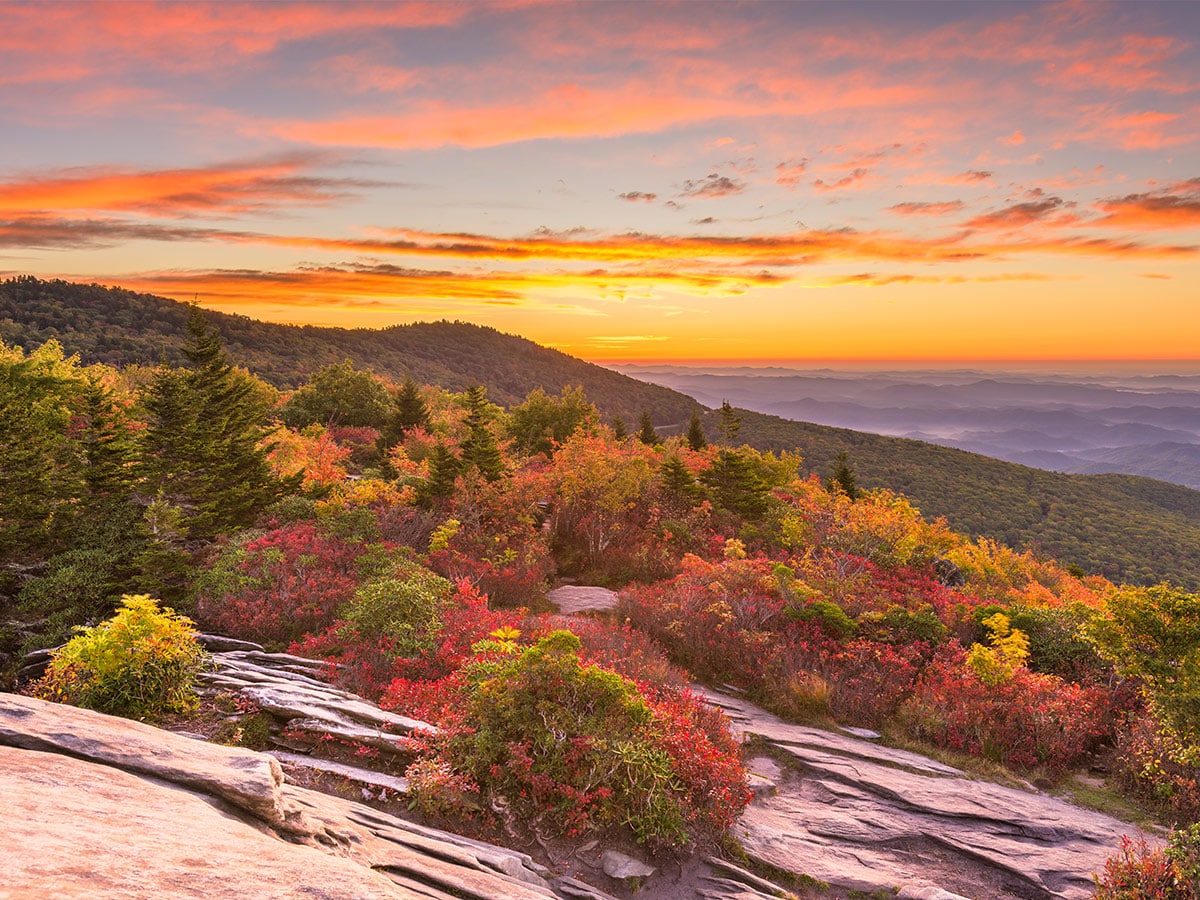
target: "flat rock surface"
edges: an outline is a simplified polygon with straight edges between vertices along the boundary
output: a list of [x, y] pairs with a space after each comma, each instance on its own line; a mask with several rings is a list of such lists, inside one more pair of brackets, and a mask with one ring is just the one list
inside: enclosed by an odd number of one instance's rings
[[1093, 873], [1100, 872], [1124, 835], [1138, 834], [1137, 828], [1104, 815], [1079, 808], [1051, 796], [966, 778], [960, 771], [924, 757], [839, 734], [789, 724], [743, 701], [710, 691], [704, 696], [728, 713], [739, 731], [758, 736], [773, 746], [786, 767], [773, 795], [759, 797], [736, 824], [734, 833], [751, 859], [848, 889], [867, 892], [904, 888], [910, 896], [938, 896], [938, 890], [973, 898], [1088, 898], [1094, 891]]
[[0, 898], [50, 897], [170, 897], [383, 898], [544, 900], [555, 896], [542, 870], [527, 855], [418, 826], [365, 806], [282, 783], [277, 761], [263, 754], [198, 742], [135, 722], [24, 697], [0, 694], [0, 795], [6, 799], [5, 817], [0, 817]]
[[612, 610], [616, 604], [616, 593], [606, 588], [593, 586], [564, 585], [553, 589], [548, 593], [548, 599], [565, 615], [587, 612]]

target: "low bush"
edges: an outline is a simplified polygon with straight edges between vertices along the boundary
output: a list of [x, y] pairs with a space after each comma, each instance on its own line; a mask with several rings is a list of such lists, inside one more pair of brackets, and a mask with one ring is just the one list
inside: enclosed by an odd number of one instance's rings
[[717, 838], [749, 801], [737, 746], [724, 728], [720, 716], [707, 712], [693, 696], [672, 692], [648, 700], [630, 680], [600, 667], [580, 662], [580, 640], [568, 631], [556, 631], [521, 651], [511, 641], [497, 640], [478, 645], [482, 655], [464, 669], [464, 725], [447, 746], [456, 769], [467, 774], [490, 797], [536, 828], [567, 836], [626, 827], [639, 842], [677, 846]]
[[200, 576], [195, 584], [197, 616], [207, 627], [233, 637], [281, 645], [322, 629], [331, 623], [338, 608], [351, 599], [358, 580], [356, 561], [365, 547], [326, 533], [309, 523], [293, 523], [264, 533], [246, 532], [229, 542]]
[[1125, 790], [1159, 810], [1169, 819], [1192, 822], [1200, 820], [1200, 772], [1197, 768], [1194, 749], [1184, 744], [1169, 730], [1149, 716], [1141, 716], [1120, 740], [1115, 772]]
[[125, 595], [115, 616], [95, 627], [87, 628], [54, 653], [46, 674], [31, 687], [34, 696], [136, 719], [157, 719], [167, 714], [188, 711], [195, 703], [194, 679], [204, 663], [205, 654], [198, 642], [191, 621], [168, 608], [160, 609], [156, 601], [146, 595]]
[[1165, 848], [1150, 848], [1143, 838], [1135, 842], [1123, 836], [1118, 853], [1107, 860], [1103, 875], [1096, 878], [1096, 900], [1194, 900], [1200, 896], [1200, 823], [1189, 827], [1173, 831]]
[[1020, 665], [1004, 681], [988, 682], [975, 671], [962, 647], [955, 642], [939, 649], [919, 680], [915, 694], [901, 706], [898, 715], [899, 725], [913, 736], [961, 752], [984, 756], [1016, 768], [1042, 767], [1051, 773], [1061, 772], [1086, 757], [1104, 740], [1112, 738], [1109, 693], [1100, 687], [1085, 688], [1052, 676], [1034, 673]]

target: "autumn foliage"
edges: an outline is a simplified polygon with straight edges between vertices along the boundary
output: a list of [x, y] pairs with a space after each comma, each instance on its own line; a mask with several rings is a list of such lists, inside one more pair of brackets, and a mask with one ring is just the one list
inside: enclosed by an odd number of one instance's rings
[[[10, 476], [0, 479], [0, 554], [15, 572], [45, 549], [20, 597], [58, 629], [113, 608], [124, 580], [160, 582], [178, 593], [202, 627], [330, 661], [330, 675], [366, 697], [440, 725], [444, 737], [413, 748], [412, 782], [421, 808], [446, 811], [471, 795], [542, 832], [573, 835], [619, 828], [650, 844], [681, 845], [712, 840], [747, 802], [738, 748], [720, 718], [686, 690], [688, 678], [733, 687], [783, 716], [823, 724], [863, 725], [1054, 778], [1112, 745], [1129, 788], [1184, 819], [1199, 815], [1200, 599], [1171, 587], [1118, 588], [1027, 552], [954, 534], [895, 493], [859, 487], [846, 459], [829, 485], [800, 473], [801, 456], [736, 446], [736, 413], [724, 412], [723, 443], [709, 443], [696, 420], [688, 436], [643, 441], [609, 428], [580, 392], [538, 393], [506, 412], [478, 384], [459, 394], [335, 366], [304, 388], [285, 396], [226, 364], [212, 334], [197, 325], [194, 368], [137, 373], [84, 372], [53, 345], [31, 354], [0, 347], [11, 384], [4, 400], [15, 430], [0, 442]], [[245, 486], [212, 483], [215, 450], [186, 399], [198, 392], [218, 411], [222, 385], [238, 397], [239, 427], [222, 446], [239, 451]], [[546, 592], [557, 577], [620, 589], [616, 621], [546, 616]], [[188, 422], [188, 447], [171, 440], [169, 425]]]

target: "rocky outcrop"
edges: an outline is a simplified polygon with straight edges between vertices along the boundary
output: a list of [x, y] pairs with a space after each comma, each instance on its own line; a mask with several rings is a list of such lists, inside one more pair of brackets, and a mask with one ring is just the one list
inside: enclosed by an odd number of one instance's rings
[[[389, 753], [399, 753], [397, 738], [414, 732], [435, 733], [437, 729], [426, 723], [386, 711], [356, 695], [336, 688], [318, 678], [327, 668], [326, 663], [282, 653], [267, 653], [255, 645], [245, 648], [212, 653], [213, 668], [201, 674], [201, 691], [208, 694], [226, 692], [239, 694], [273, 717], [276, 733], [287, 731], [295, 736], [285, 746], [293, 747], [298, 739], [302, 747], [325, 735], [365, 745]], [[311, 742], [305, 742], [304, 734], [312, 736]]]
[[[548, 872], [523, 854], [425, 828], [359, 804], [286, 784], [276, 761], [267, 755], [195, 741], [139, 723], [25, 697], [0, 694], [0, 796], [6, 797], [0, 851], [4, 874], [0, 897], [202, 897], [237, 896], [291, 898], [452, 898], [543, 900], [556, 897]], [[604, 898], [602, 891], [578, 892], [569, 896]]]
[[616, 604], [616, 593], [610, 589], [594, 586], [564, 585], [551, 590], [548, 595], [549, 601], [557, 607], [562, 614], [570, 615], [588, 612], [603, 612], [612, 610]]
[[773, 777], [775, 793], [761, 792], [733, 830], [749, 858], [787, 872], [804, 875], [847, 889], [869, 892], [902, 888], [908, 897], [1035, 898], [1085, 898], [1093, 895], [1093, 873], [1102, 872], [1106, 858], [1114, 853], [1122, 835], [1136, 834], [1138, 829], [1099, 813], [1084, 810], [1045, 794], [969, 779], [961, 771], [921, 756], [846, 736], [787, 723], [733, 697], [707, 691], [709, 702], [724, 710], [743, 733], [760, 737], [784, 765]]
[[[0, 695], [0, 745], [11, 747], [0, 760], [0, 791], [22, 802], [5, 821], [46, 823], [43, 836], [17, 835], [0, 840], [0, 863], [11, 853], [21, 857], [13, 872], [44, 886], [51, 870], [67, 872], [61, 896], [90, 896], [87, 878], [97, 878], [106, 896], [142, 896], [128, 872], [139, 853], [156, 855], [145, 871], [171, 895], [189, 896], [184, 871], [194, 868], [196, 893], [227, 894], [221, 870], [262, 858], [264, 878], [284, 878], [301, 850], [310, 854], [295, 896], [310, 888], [325, 897], [558, 897], [592, 900], [608, 896], [585, 882], [551, 875], [528, 856], [404, 822], [368, 807], [294, 787], [285, 776], [303, 769], [356, 781], [366, 797], [407, 792], [403, 777], [291, 750], [320, 751], [322, 733], [396, 753], [398, 736], [432, 727], [386, 711], [320, 680], [325, 664], [240, 643], [211, 646], [214, 664], [205, 677], [205, 692], [237, 692], [270, 713], [278, 748], [266, 754], [209, 745], [136, 723], [20, 697]], [[883, 891], [914, 900], [1089, 897], [1093, 876], [1133, 827], [1040, 793], [977, 781], [943, 763], [855, 736], [788, 724], [731, 695], [701, 692], [763, 751], [749, 763], [755, 799], [733, 831], [752, 864], [832, 884], [833, 895]], [[636, 874], [639, 897], [648, 900], [754, 900], [788, 895], [782, 887], [727, 861], [697, 857], [681, 868], [659, 866], [654, 875]], [[592, 843], [572, 854], [589, 881], [619, 890], [626, 875], [605, 874], [604, 848]], [[290, 897], [285, 891], [237, 881], [241, 894]], [[84, 850], [125, 844], [121, 829], [133, 829], [128, 854]], [[227, 822], [231, 831], [207, 844], [209, 832]], [[35, 863], [42, 839], [53, 861]], [[238, 844], [235, 856], [220, 856], [222, 842]], [[265, 844], [240, 856], [243, 840]], [[205, 834], [190, 850], [182, 835]], [[88, 806], [88, 796], [107, 802], [105, 809]], [[339, 889], [317, 888], [328, 877]], [[603, 605], [603, 596], [578, 596]]]

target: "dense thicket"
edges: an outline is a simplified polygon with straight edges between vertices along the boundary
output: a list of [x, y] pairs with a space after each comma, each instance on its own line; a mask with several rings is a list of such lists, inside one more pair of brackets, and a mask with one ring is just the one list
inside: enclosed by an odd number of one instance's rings
[[[1131, 790], [1179, 822], [1200, 820], [1200, 596], [1177, 587], [1122, 587], [1031, 553], [955, 533], [891, 491], [867, 487], [853, 452], [834, 457], [829, 479], [806, 473], [799, 453], [760, 451], [742, 442], [757, 420], [726, 406], [715, 415], [719, 444], [673, 436], [617, 435], [579, 391], [532, 391], [509, 412], [491, 402], [482, 384], [457, 392], [407, 379], [403, 385], [338, 363], [288, 398], [231, 364], [215, 331], [192, 309], [180, 368], [84, 368], [52, 342], [29, 352], [0, 345], [0, 408], [13, 426], [0, 443], [0, 606], [7, 623], [51, 644], [73, 625], [104, 617], [131, 587], [176, 599], [206, 627], [328, 659], [333, 676], [361, 694], [439, 725], [438, 735], [406, 745], [415, 803], [434, 812], [476, 795], [539, 830], [573, 836], [621, 828], [640, 841], [679, 846], [716, 839], [748, 799], [738, 749], [719, 716], [680, 686], [688, 679], [671, 662], [792, 718], [868, 726], [1057, 779], [1108, 749]], [[553, 577], [618, 587], [620, 625], [537, 614]], [[277, 421], [295, 397], [322, 413], [288, 424]], [[74, 668], [53, 682], [53, 692], [72, 698], [78, 685]], [[337, 425], [338, 411], [359, 407], [373, 397], [358, 425]]]

